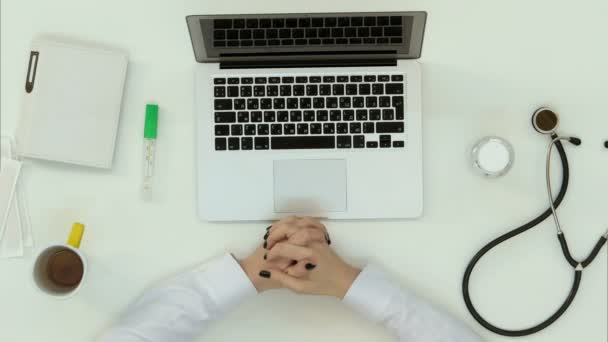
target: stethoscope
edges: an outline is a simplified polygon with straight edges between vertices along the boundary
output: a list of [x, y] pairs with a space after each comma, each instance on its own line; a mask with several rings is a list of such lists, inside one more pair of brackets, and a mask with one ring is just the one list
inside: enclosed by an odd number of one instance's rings
[[[470, 262], [464, 274], [463, 281], [463, 296], [467, 308], [474, 318], [478, 322], [485, 328], [497, 334], [514, 337], [530, 335], [540, 331], [554, 323], [568, 308], [576, 296], [581, 280], [583, 270], [592, 263], [608, 239], [608, 231], [601, 237], [587, 258], [582, 261], [578, 261], [572, 257], [558, 216], [557, 209], [563, 201], [568, 187], [570, 174], [567, 156], [561, 141], [567, 141], [576, 146], [581, 145], [581, 140], [575, 137], [565, 136], [559, 136], [556, 132], [559, 125], [559, 117], [555, 112], [547, 108], [540, 108], [532, 115], [532, 123], [535, 130], [539, 133], [549, 135], [551, 140], [547, 149], [546, 162], [546, 185], [550, 206], [543, 213], [529, 222], [498, 237], [490, 242], [477, 252]], [[539, 324], [529, 328], [518, 330], [509, 330], [500, 328], [490, 323], [482, 317], [474, 307], [470, 297], [469, 288], [469, 282], [472, 271], [481, 258], [490, 250], [502, 243], [538, 225], [552, 214], [557, 232], [557, 237], [566, 260], [574, 270], [574, 278], [571, 290], [565, 301], [555, 313]], [[563, 170], [562, 182], [558, 196], [554, 199], [551, 185], [550, 172], [552, 149], [557, 148]], [[608, 140], [603, 145], [608, 149]]]

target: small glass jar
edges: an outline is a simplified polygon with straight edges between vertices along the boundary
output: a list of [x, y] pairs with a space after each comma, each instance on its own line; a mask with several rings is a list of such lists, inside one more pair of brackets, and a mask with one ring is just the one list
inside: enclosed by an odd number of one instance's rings
[[509, 142], [502, 138], [494, 136], [490, 136], [480, 139], [473, 147], [471, 153], [474, 166], [479, 171], [485, 176], [491, 178], [495, 178], [503, 176], [512, 168], [514, 161], [514, 152], [512, 146]]

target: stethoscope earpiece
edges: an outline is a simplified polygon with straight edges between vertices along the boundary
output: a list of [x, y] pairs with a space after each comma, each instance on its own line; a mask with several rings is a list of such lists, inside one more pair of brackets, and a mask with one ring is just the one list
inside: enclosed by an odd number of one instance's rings
[[536, 131], [542, 134], [551, 134], [555, 133], [559, 125], [559, 116], [552, 110], [546, 107], [541, 107], [534, 112], [532, 116], [532, 125]]

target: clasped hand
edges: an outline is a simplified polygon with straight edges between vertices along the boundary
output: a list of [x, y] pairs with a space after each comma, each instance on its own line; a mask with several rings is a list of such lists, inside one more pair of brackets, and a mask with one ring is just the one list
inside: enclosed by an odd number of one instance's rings
[[326, 228], [321, 222], [313, 218], [292, 216], [274, 223], [266, 230], [263, 243], [246, 259], [240, 260], [240, 264], [258, 292], [280, 288], [287, 288], [297, 293], [333, 296], [342, 299], [360, 272], [360, 270], [346, 263], [330, 248], [331, 240]]

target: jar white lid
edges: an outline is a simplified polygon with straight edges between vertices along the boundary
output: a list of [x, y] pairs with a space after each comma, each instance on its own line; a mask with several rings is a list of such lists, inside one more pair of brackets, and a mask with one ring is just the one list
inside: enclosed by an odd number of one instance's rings
[[475, 144], [472, 150], [472, 155], [474, 166], [486, 176], [491, 177], [499, 177], [507, 173], [511, 168], [514, 162], [514, 154], [513, 149], [510, 143], [504, 139], [499, 137], [492, 136], [490, 137], [484, 137]]

